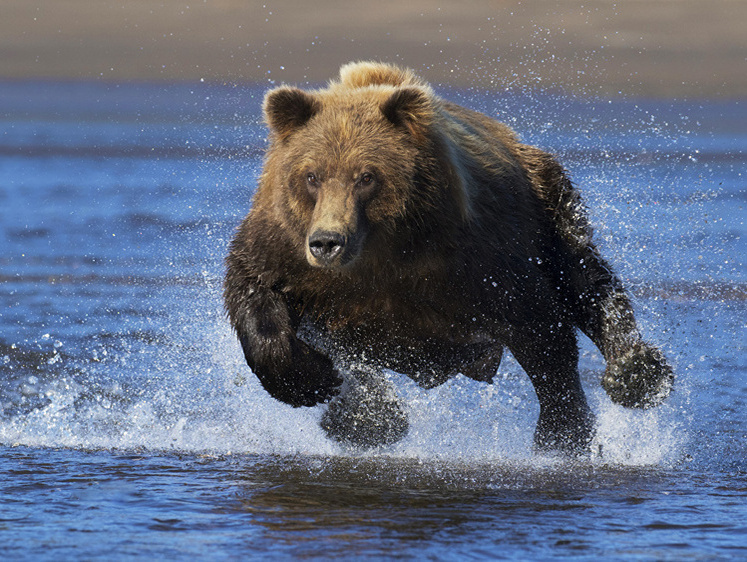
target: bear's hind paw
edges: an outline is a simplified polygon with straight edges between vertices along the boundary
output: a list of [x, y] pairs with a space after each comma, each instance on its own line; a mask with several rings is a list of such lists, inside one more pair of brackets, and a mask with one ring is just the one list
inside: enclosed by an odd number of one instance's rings
[[613, 402], [631, 408], [649, 408], [657, 406], [663, 402], [669, 394], [673, 384], [674, 374], [660, 350], [643, 342], [638, 342], [616, 360], [609, 362], [601, 384]]

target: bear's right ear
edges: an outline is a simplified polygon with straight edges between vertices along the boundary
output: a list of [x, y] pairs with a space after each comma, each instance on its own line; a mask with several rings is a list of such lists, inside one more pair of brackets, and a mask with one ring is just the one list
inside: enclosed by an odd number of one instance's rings
[[282, 140], [286, 138], [294, 131], [305, 124], [320, 108], [320, 103], [313, 95], [297, 88], [283, 86], [270, 91], [266, 94], [263, 107], [266, 121], [271, 130]]

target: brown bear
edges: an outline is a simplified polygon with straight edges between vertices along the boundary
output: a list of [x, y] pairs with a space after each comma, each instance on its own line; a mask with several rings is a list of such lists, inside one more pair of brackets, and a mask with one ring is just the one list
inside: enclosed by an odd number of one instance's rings
[[271, 139], [252, 207], [230, 245], [225, 284], [225, 306], [250, 367], [272, 397], [294, 406], [312, 406], [333, 399], [321, 422], [331, 438], [367, 447], [395, 441], [407, 431], [407, 419], [381, 369], [389, 369], [409, 376], [424, 387], [433, 387], [460, 373], [478, 381], [491, 382], [507, 347], [533, 382], [540, 408], [534, 443], [542, 450], [584, 451], [594, 435], [594, 420], [579, 379], [576, 328], [588, 335], [608, 362], [602, 384], [614, 401], [629, 407], [651, 407], [667, 397], [674, 375], [659, 350], [643, 341], [621, 282], [595, 248], [579, 194], [558, 162], [549, 154], [521, 143], [507, 126], [441, 98], [411, 71], [380, 63], [350, 63], [326, 89], [310, 91], [284, 86], [268, 91], [263, 105]]

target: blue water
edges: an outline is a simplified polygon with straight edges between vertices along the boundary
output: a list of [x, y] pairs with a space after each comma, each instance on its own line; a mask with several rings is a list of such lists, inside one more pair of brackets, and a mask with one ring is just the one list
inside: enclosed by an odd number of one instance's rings
[[395, 372], [389, 375], [408, 405], [412, 430], [401, 443], [373, 452], [350, 451], [327, 440], [317, 424], [324, 407], [292, 409], [267, 396], [246, 366], [221, 309], [222, 260], [235, 227], [248, 209], [266, 141], [260, 114], [262, 88], [250, 86], [0, 82], [0, 554], [9, 559], [328, 557], [479, 558], [744, 559], [747, 555], [747, 337], [747, 246], [744, 241], [747, 194], [747, 104], [740, 101], [593, 100], [527, 92], [443, 91], [444, 96], [506, 120], [525, 140], [557, 153], [583, 190], [603, 253], [611, 259], [629, 287], [646, 337], [662, 346], [675, 367], [677, 382], [670, 400], [655, 411], [631, 411], [612, 404], [598, 385], [604, 362], [591, 344], [582, 340], [581, 376], [600, 423], [593, 458], [575, 461], [531, 454], [537, 407], [529, 381], [509, 356], [492, 387], [461, 378], [426, 392]]

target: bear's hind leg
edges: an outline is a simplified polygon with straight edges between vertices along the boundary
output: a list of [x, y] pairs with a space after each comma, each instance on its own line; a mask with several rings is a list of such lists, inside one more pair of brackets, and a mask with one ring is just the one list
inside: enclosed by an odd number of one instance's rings
[[394, 389], [386, 379], [381, 371], [367, 366], [353, 365], [345, 375], [345, 381], [341, 395], [331, 401], [321, 420], [321, 426], [330, 438], [341, 443], [359, 448], [370, 448], [392, 444], [402, 439], [407, 433], [409, 426], [407, 415], [400, 405]]
[[627, 407], [648, 408], [659, 404], [669, 395], [674, 377], [673, 372], [660, 350], [644, 341], [637, 326], [631, 303], [620, 281], [596, 252], [587, 251], [585, 258], [580, 260], [582, 269], [576, 284], [580, 290], [578, 317], [581, 330], [588, 336], [601, 352], [608, 364], [601, 384], [613, 401]]
[[644, 341], [637, 327], [630, 301], [620, 280], [599, 253], [592, 241], [592, 231], [581, 197], [564, 170], [553, 157], [533, 147], [523, 147], [523, 152], [538, 189], [539, 196], [543, 199], [566, 249], [561, 269], [568, 272], [569, 289], [566, 302], [574, 314], [576, 324], [589, 337], [602, 353], [608, 365], [601, 384], [613, 401], [628, 407], [649, 407], [657, 405], [668, 396], [675, 376], [660, 350]]
[[630, 408], [647, 408], [659, 405], [670, 393], [674, 377], [673, 372], [660, 350], [640, 339], [628, 347], [626, 351], [611, 358], [607, 361], [607, 367], [601, 383], [606, 392], [614, 402]]

